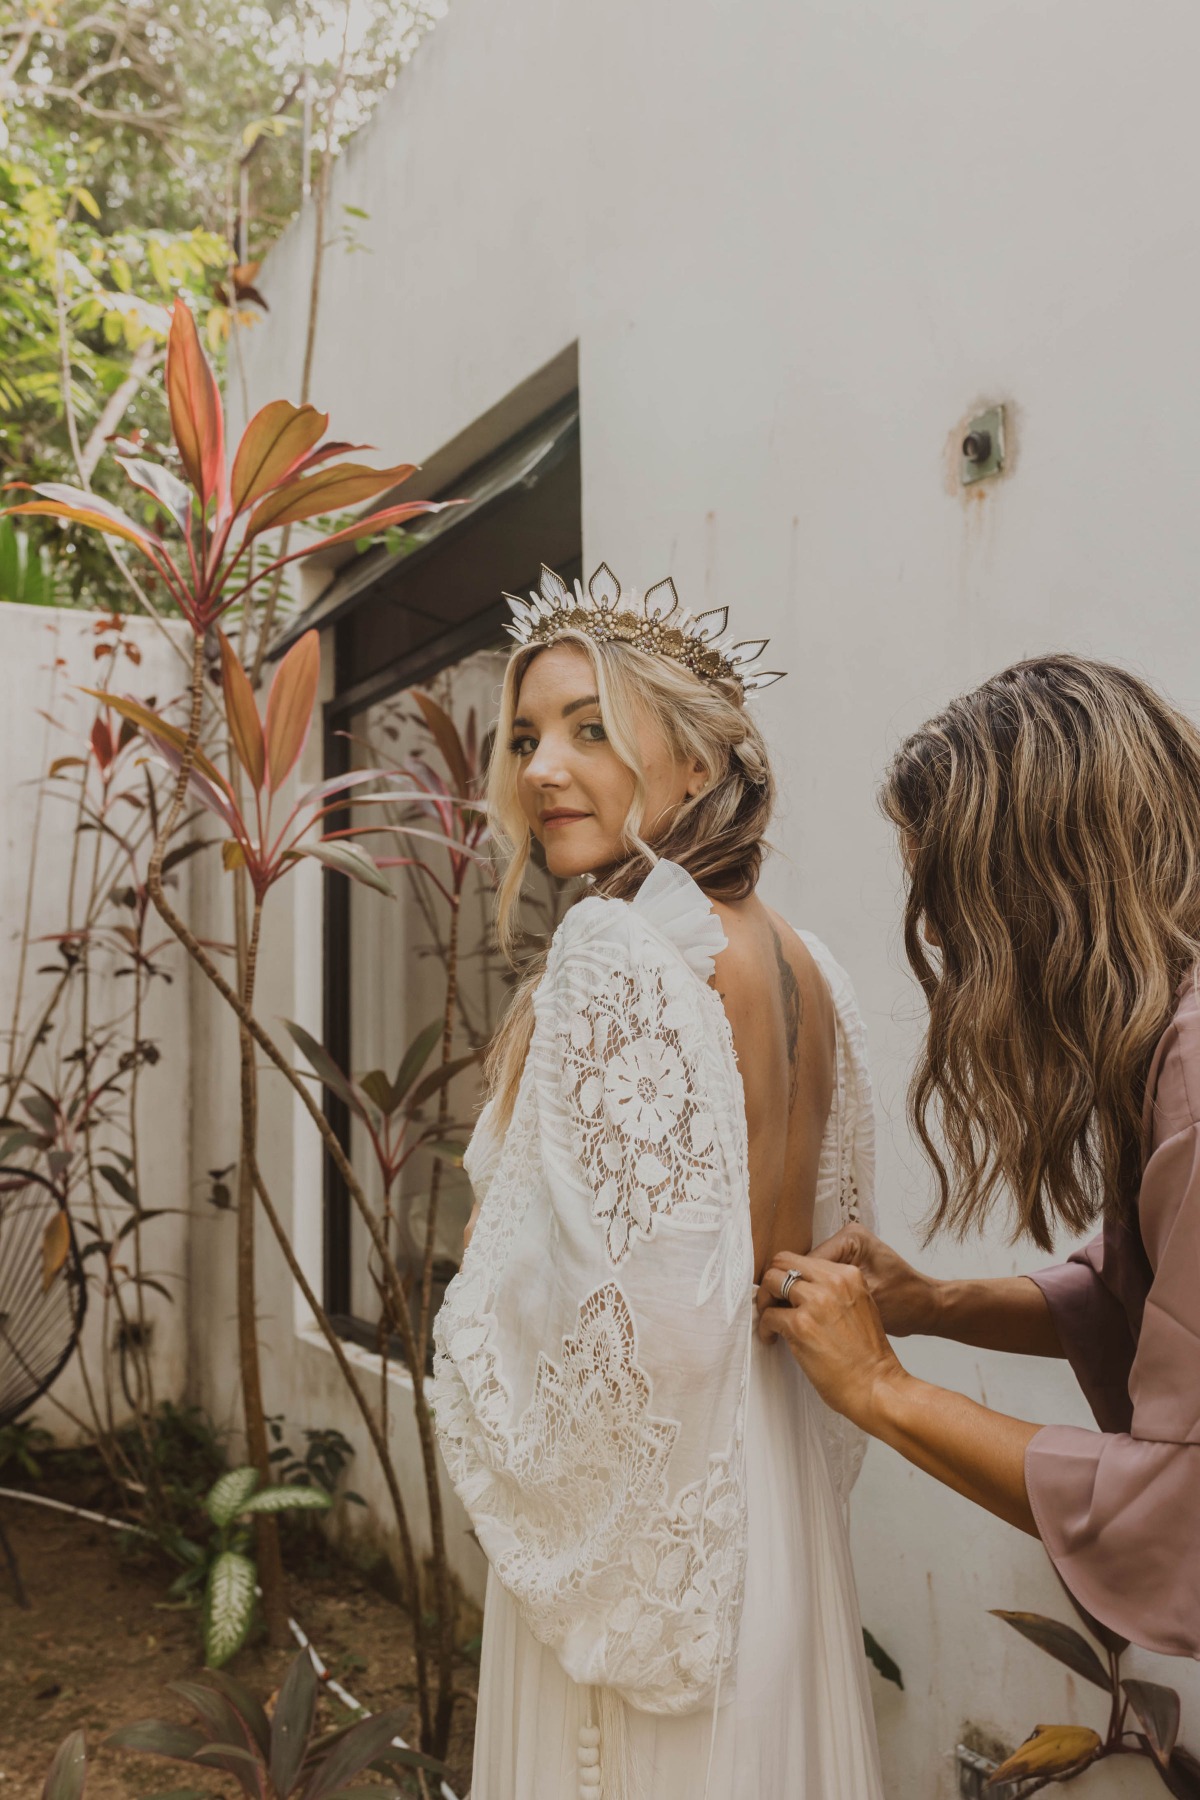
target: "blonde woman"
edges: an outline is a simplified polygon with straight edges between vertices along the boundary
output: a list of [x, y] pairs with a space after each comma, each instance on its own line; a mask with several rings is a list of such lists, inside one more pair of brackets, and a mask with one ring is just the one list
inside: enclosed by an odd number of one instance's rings
[[[930, 1007], [929, 1032], [911, 1087], [911, 1112], [938, 1182], [932, 1226], [963, 1235], [1003, 1200], [1013, 1232], [1048, 1250], [1057, 1231], [1102, 1226], [1085, 1249], [1028, 1279], [933, 1281], [917, 1273], [865, 1229], [844, 1229], [812, 1254], [778, 1258], [759, 1295], [764, 1336], [783, 1337], [828, 1404], [979, 1505], [1042, 1540], [1070, 1592], [1102, 1625], [1152, 1651], [1200, 1658], [1200, 784], [1200, 733], [1142, 680], [1106, 664], [1057, 655], [1018, 664], [954, 703], [900, 748], [883, 789], [883, 807], [899, 831], [908, 874], [904, 941]], [[1069, 1358], [1100, 1429], [1026, 1424], [908, 1376], [884, 1334], [931, 1333], [985, 1348]]]
[[591, 883], [517, 993], [491, 1054], [491, 1092], [467, 1161], [478, 1202], [464, 1261], [439, 1316], [433, 1404], [445, 1460], [490, 1564], [479, 1691], [473, 1800], [878, 1800], [877, 1759], [843, 1507], [863, 1440], [828, 1413], [789, 1358], [756, 1342], [753, 1299], [757, 1275], [781, 1248], [873, 1216], [871, 1107], [861, 1024], [846, 978], [819, 943], [796, 932], [756, 897], [774, 781], [746, 696], [776, 677], [758, 666], [763, 644], [729, 644], [723, 615], [692, 618], [669, 583], [630, 597], [602, 564], [583, 593], [544, 571], [539, 595], [517, 602], [490, 783], [490, 814], [509, 859], [499, 898], [500, 939], [511, 944], [522, 875], [535, 840], [553, 874]]

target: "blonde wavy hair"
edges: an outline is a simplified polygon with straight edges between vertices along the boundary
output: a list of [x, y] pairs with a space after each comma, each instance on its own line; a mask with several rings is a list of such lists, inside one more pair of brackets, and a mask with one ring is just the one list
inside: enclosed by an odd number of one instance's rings
[[[660, 857], [679, 863], [711, 898], [728, 901], [746, 897], [756, 886], [765, 849], [764, 835], [775, 803], [774, 780], [764, 740], [733, 682], [705, 682], [669, 659], [617, 642], [599, 643], [584, 633], [567, 631], [555, 641], [582, 649], [592, 664], [601, 719], [612, 748], [634, 777], [634, 794], [625, 823], [624, 855], [612, 868], [597, 872], [591, 892], [628, 899]], [[510, 749], [522, 680], [543, 646], [530, 644], [515, 651], [507, 664], [489, 773], [488, 808], [495, 840], [504, 864], [497, 905], [497, 940], [515, 967], [521, 936], [517, 910], [533, 841], [518, 793], [518, 764]], [[528, 962], [489, 1051], [484, 1074], [502, 1121], [510, 1117], [533, 1030], [533, 993], [545, 967], [546, 948]], [[646, 788], [638, 750], [638, 727], [646, 724], [661, 734], [673, 757], [699, 762], [708, 776], [702, 792], [682, 802], [651, 844], [642, 837]]]
[[901, 832], [909, 874], [903, 929], [907, 956], [929, 1002], [929, 1032], [910, 1087], [910, 1115], [939, 1182], [927, 1235], [945, 1227], [960, 1237], [982, 1222], [1004, 1189], [1015, 1207], [1014, 1233], [1050, 1250], [1056, 1225], [1078, 1232], [1103, 1212], [1119, 1216], [1137, 1194], [1144, 1154], [1142, 1113], [1149, 1062], [1173, 1010], [1178, 984], [1200, 959], [1200, 732], [1146, 683], [1118, 666], [1054, 654], [1018, 663], [957, 700], [908, 739], [895, 756], [881, 793], [883, 810]]

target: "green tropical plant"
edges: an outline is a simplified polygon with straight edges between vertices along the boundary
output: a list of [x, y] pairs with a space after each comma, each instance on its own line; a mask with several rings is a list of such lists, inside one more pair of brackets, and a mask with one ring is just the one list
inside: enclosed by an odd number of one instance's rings
[[[210, 1671], [196, 1681], [171, 1683], [170, 1690], [185, 1700], [198, 1720], [195, 1727], [152, 1718], [119, 1729], [104, 1740], [105, 1747], [141, 1752], [233, 1776], [250, 1800], [351, 1800], [351, 1793], [372, 1800], [387, 1800], [400, 1792], [398, 1777], [417, 1770], [443, 1778], [448, 1772], [443, 1764], [398, 1742], [405, 1719], [399, 1708], [376, 1714], [326, 1735], [316, 1735], [318, 1682], [308, 1651], [295, 1657], [282, 1684], [271, 1719], [244, 1686], [226, 1674]], [[350, 1789], [350, 1784], [367, 1769], [389, 1778], [386, 1785]]]
[[333, 1498], [361, 1506], [366, 1504], [359, 1494], [341, 1487], [342, 1475], [356, 1452], [346, 1436], [335, 1427], [307, 1427], [302, 1432], [306, 1446], [303, 1456], [297, 1453], [285, 1439], [283, 1415], [268, 1417], [267, 1424], [275, 1447], [269, 1456], [285, 1484], [319, 1487]]
[[1200, 1761], [1178, 1742], [1182, 1708], [1178, 1693], [1165, 1685], [1121, 1677], [1121, 1660], [1130, 1642], [1097, 1620], [1069, 1595], [1077, 1613], [1102, 1649], [1105, 1658], [1076, 1628], [1040, 1614], [997, 1610], [993, 1614], [1108, 1697], [1109, 1715], [1104, 1735], [1088, 1726], [1038, 1724], [1029, 1738], [990, 1774], [984, 1786], [992, 1790], [1015, 1787], [1023, 1797], [1052, 1784], [1067, 1783], [1095, 1764], [1117, 1756], [1133, 1756], [1149, 1761], [1168, 1792], [1179, 1800], [1200, 1800]]
[[[100, 223], [98, 203], [80, 178], [87, 153], [28, 161], [0, 153], [0, 481], [68, 479], [112, 497], [116, 490], [105, 451], [113, 433], [158, 433], [166, 423], [159, 376], [170, 317], [167, 308], [175, 292], [185, 286], [203, 307], [214, 272], [228, 264], [228, 248], [220, 236], [201, 230], [129, 229]], [[82, 532], [29, 540], [50, 557], [48, 570], [39, 555], [26, 578], [35, 582], [40, 568], [54, 572], [54, 601], [115, 607], [128, 601], [127, 583], [107, 549]], [[8, 583], [0, 580], [0, 596], [14, 598]]]
[[6, 1476], [9, 1465], [14, 1464], [19, 1471], [31, 1481], [40, 1481], [42, 1477], [42, 1466], [38, 1459], [53, 1445], [52, 1434], [39, 1426], [32, 1417], [8, 1422], [0, 1427], [0, 1476]]
[[211, 1487], [204, 1504], [216, 1531], [215, 1541], [202, 1555], [203, 1564], [194, 1563], [190, 1585], [204, 1579], [203, 1634], [206, 1663], [220, 1669], [246, 1641], [253, 1620], [258, 1582], [249, 1524], [256, 1517], [290, 1511], [327, 1512], [333, 1504], [331, 1495], [321, 1487], [292, 1485], [260, 1487], [257, 1469], [245, 1465], [226, 1472]]
[[54, 568], [42, 547], [34, 544], [26, 533], [17, 530], [7, 518], [0, 518], [0, 601], [32, 605], [52, 605], [58, 598]]

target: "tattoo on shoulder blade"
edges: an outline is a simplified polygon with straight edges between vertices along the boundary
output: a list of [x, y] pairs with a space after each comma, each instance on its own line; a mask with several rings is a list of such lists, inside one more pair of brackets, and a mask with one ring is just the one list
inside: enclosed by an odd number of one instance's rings
[[776, 927], [771, 925], [781, 985], [787, 1041], [790, 1077], [789, 1110], [795, 1105], [799, 1085], [799, 1038], [803, 1015], [803, 1002], [797, 978], [785, 955], [780, 935]]

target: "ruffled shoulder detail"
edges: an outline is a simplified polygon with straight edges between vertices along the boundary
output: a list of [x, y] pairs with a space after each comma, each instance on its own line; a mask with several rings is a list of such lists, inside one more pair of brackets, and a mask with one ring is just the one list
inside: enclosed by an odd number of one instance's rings
[[678, 950], [695, 974], [706, 983], [713, 977], [716, 956], [727, 946], [727, 938], [712, 904], [694, 880], [681, 866], [664, 859], [659, 861], [647, 876], [630, 904], [637, 917]]

